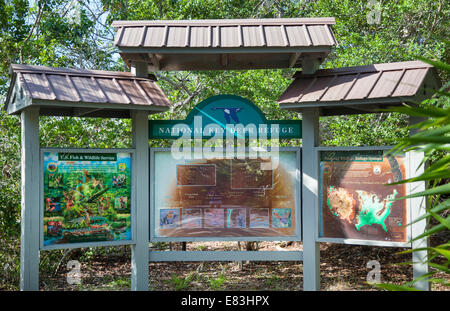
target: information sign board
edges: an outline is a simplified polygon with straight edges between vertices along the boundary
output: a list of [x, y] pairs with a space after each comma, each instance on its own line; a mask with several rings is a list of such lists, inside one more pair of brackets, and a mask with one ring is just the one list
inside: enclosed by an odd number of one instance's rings
[[261, 169], [261, 164], [272, 161], [272, 158], [238, 159], [240, 158], [226, 159], [175, 160], [169, 150], [154, 148], [151, 153], [151, 189], [151, 241], [234, 240], [300, 240], [300, 153], [298, 147], [278, 152], [278, 166], [272, 170]]
[[111, 152], [107, 151], [83, 152], [53, 150], [42, 152], [42, 167], [43, 171], [42, 188], [42, 239], [41, 247], [62, 248], [68, 245], [98, 242], [132, 241], [132, 214], [132, 154], [128, 152]]
[[397, 200], [407, 194], [407, 185], [403, 184], [395, 185], [388, 185], [406, 178], [407, 166], [405, 154], [387, 157], [382, 150], [355, 150], [347, 151], [320, 151], [320, 228], [319, 237], [324, 238], [356, 240], [366, 241], [377, 241], [381, 243], [406, 243], [409, 237], [408, 230], [408, 216], [407, 199]]

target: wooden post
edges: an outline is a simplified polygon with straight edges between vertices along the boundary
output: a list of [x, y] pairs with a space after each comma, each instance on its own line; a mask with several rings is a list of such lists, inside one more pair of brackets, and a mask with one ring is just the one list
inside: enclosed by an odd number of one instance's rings
[[[150, 190], [149, 185], [149, 147], [148, 143], [149, 137], [148, 112], [144, 111], [134, 111], [132, 114], [132, 124], [133, 148], [135, 148], [135, 161], [134, 161], [136, 176], [136, 184], [134, 188], [136, 197], [135, 222], [136, 230], [135, 243], [132, 247], [131, 270], [131, 290], [136, 291], [148, 291], [149, 287], [149, 194]], [[138, 77], [148, 77], [148, 65], [145, 63], [134, 63], [131, 69], [132, 73]]]
[[147, 78], [148, 78], [148, 64], [144, 62], [136, 62], [132, 64], [131, 71], [132, 74], [138, 77]]
[[[413, 278], [415, 279], [428, 273], [428, 263], [427, 265], [428, 253], [426, 249], [421, 251], [416, 251], [412, 253], [413, 269]], [[424, 197], [419, 197], [410, 199], [411, 213], [411, 221], [413, 221], [426, 213], [426, 202]], [[410, 177], [416, 177], [424, 172], [424, 166], [419, 166], [424, 157], [423, 152], [410, 151], [410, 170], [413, 176]], [[413, 239], [426, 231], [426, 219], [419, 221], [411, 225], [412, 237]], [[410, 183], [409, 188], [411, 193], [425, 191], [425, 181]], [[428, 238], [423, 238], [412, 242], [412, 248], [415, 249], [424, 248], [428, 247]], [[415, 283], [414, 286], [417, 289], [427, 291], [429, 290], [429, 283], [426, 278]], [[411, 117], [409, 121], [410, 125], [423, 121], [423, 118]], [[410, 134], [414, 135], [416, 131], [411, 129]]]
[[323, 63], [318, 59], [317, 58], [305, 57], [302, 61], [302, 74], [313, 74], [320, 68], [320, 64]]
[[134, 189], [136, 197], [135, 220], [135, 224], [136, 228], [135, 233], [135, 243], [132, 247], [131, 269], [131, 289], [135, 291], [147, 291], [149, 287], [149, 214], [149, 157], [148, 134], [148, 112], [142, 111], [132, 112], [133, 144], [133, 148], [135, 148], [135, 156], [134, 163], [136, 176], [135, 181], [136, 181]]
[[302, 191], [302, 214], [303, 248], [303, 287], [305, 291], [313, 291], [320, 290], [320, 252], [319, 243], [315, 242], [316, 230], [315, 226], [319, 206], [318, 193], [318, 186], [319, 166], [317, 156], [315, 149], [319, 144], [319, 112], [317, 108], [311, 108], [302, 110], [302, 174], [303, 178]]
[[21, 211], [21, 242], [20, 265], [20, 290], [27, 291], [35, 291], [39, 290], [39, 271], [40, 217], [39, 205], [40, 199], [39, 189], [40, 181], [40, 152], [39, 129], [39, 110], [35, 108], [29, 108], [21, 112]]

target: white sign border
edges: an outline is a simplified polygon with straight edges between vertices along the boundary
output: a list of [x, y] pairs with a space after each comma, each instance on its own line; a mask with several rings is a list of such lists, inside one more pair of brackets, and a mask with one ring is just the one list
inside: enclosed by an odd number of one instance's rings
[[155, 186], [155, 182], [154, 169], [155, 165], [154, 161], [155, 157], [155, 152], [170, 152], [171, 148], [150, 147], [150, 211], [149, 215], [150, 227], [149, 238], [151, 243], [158, 242], [195, 242], [220, 241], [220, 242], [231, 241], [302, 241], [301, 205], [301, 187], [302, 183], [301, 176], [301, 147], [281, 147], [277, 149], [280, 151], [296, 151], [296, 156], [297, 170], [295, 203], [296, 219], [296, 234], [292, 236], [282, 236], [260, 237], [256, 236], [252, 237], [219, 237], [215, 236], [207, 237], [159, 237], [155, 236], [155, 224], [153, 220], [155, 216], [155, 204], [154, 200]]
[[[406, 230], [407, 235], [406, 238], [406, 242], [379, 241], [377, 240], [350, 239], [342, 238], [333, 238], [321, 237], [319, 233], [321, 220], [320, 217], [321, 213], [318, 210], [318, 216], [315, 220], [315, 238], [316, 242], [323, 242], [354, 245], [371, 246], [396, 247], [412, 248], [411, 240], [412, 234], [411, 221], [412, 223], [411, 214], [411, 199], [406, 199], [406, 211], [407, 215], [406, 217], [408, 222]], [[320, 163], [320, 153], [324, 151], [386, 151], [390, 150], [395, 146], [366, 146], [362, 147], [316, 147], [315, 150], [318, 163]], [[411, 155], [408, 151], [405, 155], [405, 159], [406, 179], [411, 178], [413, 175], [410, 167]], [[406, 187], [407, 196], [411, 193], [411, 184], [407, 182]], [[318, 183], [318, 189], [320, 188], [321, 176], [319, 176]], [[319, 210], [323, 207], [319, 205]]]

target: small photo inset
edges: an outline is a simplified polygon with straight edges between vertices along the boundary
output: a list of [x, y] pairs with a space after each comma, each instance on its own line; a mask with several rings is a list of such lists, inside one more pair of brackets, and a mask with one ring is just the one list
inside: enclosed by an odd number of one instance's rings
[[115, 209], [127, 209], [128, 205], [128, 197], [116, 197], [115, 200]]
[[180, 218], [179, 209], [161, 209], [160, 212], [160, 229], [178, 228], [179, 226], [179, 222]]
[[124, 174], [119, 174], [117, 175], [113, 175], [112, 180], [112, 186], [116, 188], [125, 187], [126, 185], [126, 175]]
[[291, 213], [291, 208], [273, 208], [272, 211], [272, 227], [275, 228], [289, 228], [292, 226]]
[[201, 228], [202, 226], [202, 213], [201, 209], [197, 208], [183, 208], [182, 211], [182, 227], [185, 228]]
[[63, 174], [57, 173], [53, 173], [48, 175], [48, 187], [51, 188], [61, 188], [64, 186], [63, 181]]
[[118, 165], [118, 169], [120, 172], [124, 172], [125, 171], [127, 166], [126, 165], [125, 163], [119, 163]]
[[229, 228], [246, 228], [246, 209], [244, 208], [228, 208], [227, 211], [227, 220], [226, 227]]
[[269, 209], [267, 208], [251, 208], [249, 214], [250, 212], [250, 222], [249, 224], [250, 228], [269, 228]]
[[216, 209], [214, 209], [209, 208], [204, 210], [204, 217], [205, 227], [208, 228], [224, 228], [224, 209], [220, 208]]
[[61, 211], [62, 204], [61, 202], [61, 198], [59, 197], [56, 197], [52, 198], [46, 198], [45, 201], [45, 207], [46, 211], [51, 212], [56, 212]]
[[49, 163], [47, 166], [47, 170], [52, 173], [56, 172], [58, 167], [57, 163]]

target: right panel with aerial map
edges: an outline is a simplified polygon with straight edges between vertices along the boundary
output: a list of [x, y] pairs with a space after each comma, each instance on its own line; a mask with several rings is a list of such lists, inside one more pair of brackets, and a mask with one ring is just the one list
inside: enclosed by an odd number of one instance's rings
[[368, 240], [386, 244], [399, 243], [407, 243], [409, 237], [407, 233], [408, 228], [407, 200], [395, 200], [406, 195], [406, 185], [386, 185], [406, 178], [406, 159], [404, 155], [389, 157], [385, 156], [383, 150], [353, 150], [351, 151], [320, 151], [320, 226], [319, 238], [328, 239], [361, 240], [361, 244]]

